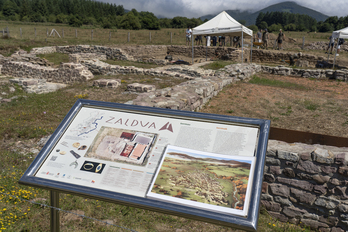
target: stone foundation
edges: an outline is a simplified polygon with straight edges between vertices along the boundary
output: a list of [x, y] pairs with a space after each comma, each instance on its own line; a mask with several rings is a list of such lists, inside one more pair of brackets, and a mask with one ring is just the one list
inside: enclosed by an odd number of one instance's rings
[[261, 199], [261, 204], [265, 207], [271, 216], [276, 218], [283, 222], [289, 222], [295, 224], [302, 224], [321, 231], [340, 231], [345, 232], [348, 228], [348, 196], [347, 185], [348, 169], [347, 165], [348, 161], [348, 148], [340, 148], [320, 145], [294, 144], [288, 144], [284, 142], [269, 140]]
[[72, 63], [63, 63], [60, 68], [56, 68], [46, 67], [26, 62], [7, 61], [3, 63], [1, 70], [1, 74], [14, 77], [26, 78], [39, 79], [43, 79], [49, 82], [66, 83], [83, 82], [93, 78], [93, 75], [87, 68], [80, 64]]
[[75, 53], [73, 54], [69, 54], [69, 62], [75, 63], [79, 63], [83, 60], [89, 60], [94, 59], [103, 60], [107, 60], [107, 58], [105, 54], [97, 53]]
[[20, 78], [18, 79], [14, 79], [8, 80], [12, 83], [18, 84], [18, 85], [22, 87], [23, 90], [28, 93], [34, 93], [39, 94], [53, 92], [61, 88], [67, 87], [66, 86], [66, 84], [56, 83], [47, 83], [45, 79], [32, 79], [24, 78]]

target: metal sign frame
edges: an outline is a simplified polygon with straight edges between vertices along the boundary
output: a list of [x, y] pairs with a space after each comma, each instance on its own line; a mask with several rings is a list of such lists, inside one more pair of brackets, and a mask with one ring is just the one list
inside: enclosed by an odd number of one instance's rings
[[[260, 200], [262, 185], [265, 161], [270, 125], [270, 121], [268, 120], [245, 118], [194, 112], [155, 108], [115, 103], [79, 99], [74, 105], [24, 174], [19, 181], [20, 184], [51, 190], [51, 204], [59, 205], [59, 196], [57, 193], [62, 192], [96, 199], [124, 205], [146, 209], [169, 214], [236, 228], [251, 231], [256, 231], [258, 222]], [[57, 142], [62, 137], [74, 118], [83, 107], [94, 107], [102, 109], [158, 116], [179, 119], [207, 122], [215, 122], [238, 125], [244, 127], [254, 127], [258, 128], [258, 139], [255, 154], [255, 168], [253, 174], [253, 183], [251, 189], [250, 201], [247, 216], [230, 215], [225, 213], [212, 212], [208, 210], [204, 210], [189, 206], [167, 202], [136, 196], [83, 186], [40, 178], [35, 176], [38, 171], [47, 158]], [[59, 231], [59, 221], [53, 212], [51, 215], [51, 231]], [[56, 227], [52, 226], [52, 220], [55, 220]]]

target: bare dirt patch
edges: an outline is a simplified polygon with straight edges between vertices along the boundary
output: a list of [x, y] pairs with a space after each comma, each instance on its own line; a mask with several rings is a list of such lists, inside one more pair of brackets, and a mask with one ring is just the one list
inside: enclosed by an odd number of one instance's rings
[[348, 83], [331, 80], [317, 80], [293, 77], [259, 74], [257, 75], [261, 78], [265, 78], [290, 83], [295, 83], [301, 87], [281, 87], [267, 86], [259, 84], [245, 83], [240, 83], [233, 85], [227, 87], [221, 92], [205, 106], [202, 112], [230, 115], [244, 117], [267, 119], [271, 120], [271, 126], [287, 129], [344, 137], [348, 137], [348, 91]]

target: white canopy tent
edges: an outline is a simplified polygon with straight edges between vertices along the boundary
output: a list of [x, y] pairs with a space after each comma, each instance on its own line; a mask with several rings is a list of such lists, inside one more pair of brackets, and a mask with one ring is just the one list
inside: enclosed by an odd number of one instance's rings
[[[195, 35], [202, 35], [209, 36], [207, 35], [224, 36], [241, 36], [242, 38], [242, 63], [243, 61], [243, 41], [244, 37], [253, 37], [253, 31], [244, 26], [231, 17], [231, 16], [224, 11], [219, 14], [210, 20], [194, 28], [193, 27], [192, 33], [193, 37]], [[194, 51], [193, 44], [194, 46], [194, 39], [192, 38], [192, 63], [193, 63]], [[252, 42], [251, 40], [251, 44], [252, 46]]]
[[[333, 38], [337, 38], [339, 40], [340, 38], [347, 39], [348, 39], [348, 27], [345, 28], [335, 31], [334, 30], [332, 34]], [[337, 53], [338, 45], [337, 45], [335, 55], [333, 66], [333, 69], [335, 64]], [[338, 42], [339, 42], [338, 40], [337, 44]]]

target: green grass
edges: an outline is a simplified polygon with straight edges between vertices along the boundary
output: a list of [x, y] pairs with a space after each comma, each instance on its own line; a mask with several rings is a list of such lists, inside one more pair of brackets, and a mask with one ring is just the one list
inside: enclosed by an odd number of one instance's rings
[[229, 61], [215, 61], [213, 62], [203, 66], [200, 66], [204, 69], [208, 69], [217, 70], [225, 67], [225, 66], [233, 64], [235, 62]]
[[305, 108], [308, 110], [313, 111], [317, 110], [320, 106], [320, 105], [313, 102], [309, 100], [305, 100], [303, 103]]
[[69, 56], [68, 54], [60, 53], [52, 53], [50, 54], [41, 54], [37, 55], [38, 57], [46, 59], [51, 62], [55, 65], [57, 66], [60, 65], [61, 62], [65, 63], [69, 62]]
[[103, 62], [105, 62], [111, 65], [129, 66], [133, 66], [135, 67], [148, 69], [153, 68], [161, 67], [161, 65], [157, 65], [153, 63], [149, 63], [139, 62], [123, 60], [107, 60]]
[[268, 86], [284, 88], [291, 89], [302, 90], [306, 90], [308, 89], [304, 86], [294, 83], [282, 81], [277, 80], [273, 80], [266, 78], [261, 78], [255, 75], [254, 75], [249, 82], [249, 83], [254, 84]]

